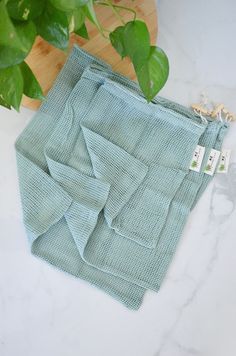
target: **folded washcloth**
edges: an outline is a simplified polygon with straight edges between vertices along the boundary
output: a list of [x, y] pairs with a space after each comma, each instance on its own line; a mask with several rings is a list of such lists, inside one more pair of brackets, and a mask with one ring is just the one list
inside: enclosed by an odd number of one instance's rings
[[[142, 287], [158, 290], [162, 279], [179, 238], [197, 193], [201, 185], [205, 173], [185, 172], [186, 157], [188, 167], [197, 141], [206, 147], [205, 161], [210, 149], [221, 142], [226, 132], [227, 124], [216, 121], [210, 122], [202, 135], [202, 126], [185, 116], [166, 108], [160, 110], [158, 105], [148, 105], [123, 88], [95, 73], [91, 68], [87, 68], [69, 98], [64, 112], [56, 130], [48, 142], [45, 150], [51, 175], [73, 196], [77, 195], [81, 186], [80, 198], [83, 193], [83, 186], [80, 182], [81, 174], [86, 181], [86, 175], [108, 184], [109, 193], [104, 189], [104, 198], [103, 203], [100, 195], [100, 209], [91, 219], [91, 202], [96, 199], [96, 192], [93, 188], [94, 182], [91, 182], [90, 196], [86, 190], [87, 203], [83, 197], [83, 206], [75, 205], [65, 213], [65, 217], [80, 252], [86, 262], [100, 269], [121, 277]], [[167, 220], [163, 219], [161, 233], [152, 235], [161, 240], [154, 249], [145, 248], [116, 234], [116, 229], [111, 231], [109, 223], [121, 209], [121, 216], [126, 223], [143, 231], [140, 235], [150, 239], [150, 233], [153, 229], [152, 223], [158, 222], [158, 216], [165, 211], [168, 198], [168, 211]], [[94, 94], [93, 85], [97, 91], [86, 113], [78, 100], [88, 88]], [[73, 177], [68, 174], [68, 166], [81, 173], [73, 187], [71, 183]], [[147, 171], [142, 164], [149, 164]], [[172, 143], [168, 148], [166, 141]], [[163, 117], [163, 111], [169, 115]], [[165, 165], [157, 164], [164, 161]], [[77, 218], [83, 215], [84, 219]], [[67, 130], [64, 136], [66, 126]]]
[[[92, 175], [101, 181], [109, 184], [109, 192], [104, 209], [104, 214], [108, 226], [113, 228], [116, 232], [144, 246], [152, 248], [156, 246], [160, 232], [166, 220], [170, 203], [188, 171], [194, 150], [206, 125], [198, 122], [178, 113], [159, 104], [148, 104], [142, 99], [125, 88], [87, 68], [67, 101], [66, 107], [57, 127], [47, 145], [45, 151], [47, 158], [50, 172], [53, 176], [52, 159], [54, 167], [59, 160], [63, 173], [67, 169], [64, 165], [68, 166], [88, 175]], [[88, 102], [92, 102], [87, 111]], [[77, 185], [74, 190], [76, 195]]]
[[[19, 180], [23, 211], [24, 221], [32, 252], [57, 267], [75, 276], [86, 280], [102, 289], [132, 309], [136, 309], [140, 306], [145, 290], [140, 286], [158, 289], [173, 255], [191, 206], [198, 191], [198, 198], [209, 180], [203, 173], [188, 172], [188, 166], [193, 151], [200, 137], [200, 144], [220, 149], [227, 125], [217, 122], [208, 124], [206, 128], [193, 113], [180, 105], [159, 97], [155, 99], [153, 104], [146, 104], [136, 84], [123, 76], [112, 72], [106, 64], [75, 46], [72, 52], [41, 108], [17, 140], [16, 145]], [[150, 219], [150, 224], [155, 226], [155, 207], [159, 211], [157, 226], [154, 235], [145, 220]], [[133, 226], [140, 217], [147, 226], [148, 235], [142, 234], [144, 225]], [[141, 216], [137, 204], [145, 211], [145, 204], [149, 205], [146, 219]], [[163, 133], [170, 132], [169, 140], [163, 141]], [[177, 138], [179, 134], [182, 140], [180, 145]], [[83, 72], [92, 63], [97, 64], [88, 68]], [[161, 204], [157, 197], [162, 197]], [[127, 219], [130, 212], [132, 219]], [[135, 234], [137, 227], [139, 234]], [[82, 84], [82, 90], [78, 91]]]
[[[83, 255], [85, 260], [89, 263], [103, 270], [133, 282], [143, 287], [158, 290], [174, 253], [196, 195], [201, 186], [204, 173], [197, 173], [191, 171], [183, 181], [174, 198], [171, 202], [166, 222], [160, 234], [157, 247], [153, 249], [144, 248], [130, 240], [120, 237], [111, 230], [108, 230], [106, 222], [102, 214], [99, 217], [99, 222], [89, 237], [83, 236], [83, 241], [88, 241], [84, 249]], [[226, 131], [224, 126], [220, 127], [216, 122], [209, 124], [206, 131], [202, 136], [200, 140], [200, 144], [210, 147], [216, 147], [222, 139]], [[81, 231], [85, 231], [81, 227], [80, 231], [74, 229], [73, 232], [78, 240], [81, 235]]]
[[79, 80], [84, 69], [94, 61], [100, 65], [107, 66], [102, 62], [77, 47], [74, 47], [68, 59], [50, 92], [38, 111], [16, 141], [16, 151], [19, 181], [23, 212], [23, 217], [27, 235], [32, 253], [58, 268], [87, 281], [103, 290], [124, 304], [131, 309], [138, 309], [141, 304], [145, 290], [133, 284], [99, 270], [85, 263], [78, 250], [64, 217], [65, 213], [72, 204], [73, 200], [54, 179], [50, 176], [46, 159], [44, 153], [45, 146], [53, 132], [63, 111], [66, 102], [74, 86]]

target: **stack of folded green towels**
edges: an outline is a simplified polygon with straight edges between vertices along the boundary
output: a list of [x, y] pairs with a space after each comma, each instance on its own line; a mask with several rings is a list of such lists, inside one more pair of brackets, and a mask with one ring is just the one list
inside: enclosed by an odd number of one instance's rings
[[24, 222], [32, 253], [60, 269], [89, 282], [108, 293], [131, 309], [139, 309], [146, 289], [158, 291], [175, 251], [190, 212], [212, 178], [201, 170], [199, 173], [189, 169], [194, 150], [198, 144], [206, 148], [202, 166], [207, 162], [208, 154], [213, 147], [219, 151], [228, 127], [227, 123], [219, 121], [203, 120], [191, 110], [164, 98], [158, 97], [151, 103], [147, 103], [136, 83], [121, 75], [112, 71], [110, 66], [75, 46], [49, 94], [34, 117], [16, 141], [16, 149], [19, 180]]

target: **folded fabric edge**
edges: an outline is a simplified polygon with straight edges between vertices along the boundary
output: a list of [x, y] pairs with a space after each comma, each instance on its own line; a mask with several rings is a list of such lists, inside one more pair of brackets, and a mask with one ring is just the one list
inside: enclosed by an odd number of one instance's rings
[[[61, 271], [69, 276], [73, 278], [79, 279], [88, 284], [92, 287], [97, 287], [100, 291], [104, 292], [129, 309], [135, 311], [139, 310], [142, 304], [146, 290], [145, 288], [138, 287], [139, 292], [137, 294], [137, 288], [135, 288], [135, 293], [136, 293], [135, 297], [132, 297], [132, 290], [135, 286], [128, 282], [132, 287], [130, 289], [130, 293], [125, 292], [119, 293], [104, 284], [99, 284], [100, 278], [95, 278], [94, 275], [96, 275], [96, 271], [101, 272], [101, 270], [97, 269], [90, 265], [84, 267], [82, 273], [77, 274], [70, 272], [59, 263], [52, 262], [45, 254], [39, 252], [39, 250], [35, 249], [34, 242], [30, 247], [31, 254], [37, 258], [44, 261], [54, 269]], [[109, 274], [103, 271], [102, 272], [109, 276]], [[122, 278], [116, 276], [120, 281]], [[114, 275], [110, 275], [112, 279]]]
[[[148, 172], [148, 166], [136, 158], [132, 156], [123, 149], [109, 141], [100, 135], [88, 128], [83, 124], [81, 124], [82, 129], [84, 134], [85, 140], [92, 164], [93, 165], [94, 175], [98, 178], [108, 182], [111, 186], [110, 193], [111, 191], [110, 198], [108, 195], [108, 200], [104, 208], [104, 214], [109, 226], [111, 227], [112, 221], [117, 215], [121, 209], [141, 183]], [[119, 184], [116, 178], [120, 174], [122, 177]], [[113, 199], [111, 199], [111, 194], [113, 194]]]

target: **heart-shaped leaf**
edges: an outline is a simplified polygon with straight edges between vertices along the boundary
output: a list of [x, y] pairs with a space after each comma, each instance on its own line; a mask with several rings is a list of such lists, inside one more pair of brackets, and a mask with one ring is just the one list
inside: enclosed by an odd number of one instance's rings
[[[169, 66], [168, 59], [166, 55], [163, 50], [155, 46], [151, 46], [149, 55], [147, 59], [141, 67], [136, 67], [136, 72], [139, 84], [142, 90], [146, 97], [148, 102], [150, 102], [165, 84], [167, 80], [169, 72]], [[135, 62], [135, 57], [134, 60]]]
[[125, 53], [130, 57], [133, 62], [135, 60], [137, 64], [143, 63], [142, 62], [148, 57], [150, 49], [150, 37], [148, 29], [146, 25], [143, 21], [138, 20], [134, 20], [127, 23], [124, 27], [123, 36], [123, 40], [125, 49]]
[[84, 7], [83, 8], [85, 14], [88, 19], [102, 32], [102, 28], [99, 22], [95, 12], [94, 7], [93, 0], [88, 0], [88, 1]]
[[50, 1], [54, 7], [60, 10], [65, 11], [69, 11], [77, 9], [80, 7], [81, 7], [88, 3], [89, 0], [50, 0]]
[[22, 97], [23, 91], [23, 78], [19, 66], [17, 65], [18, 66], [13, 66], [8, 68], [2, 69], [0, 69], [0, 97], [3, 102], [19, 111], [19, 108]]
[[0, 68], [5, 68], [19, 63], [23, 61], [28, 54], [31, 49], [35, 39], [36, 35], [36, 29], [34, 24], [30, 21], [21, 22], [17, 21], [13, 21], [9, 18], [7, 10], [3, 2], [0, 2], [0, 14], [1, 12], [0, 21]]
[[27, 64], [26, 62], [23, 62], [19, 65], [20, 67], [23, 78], [24, 83], [23, 88], [23, 93], [27, 96], [31, 98], [42, 100], [44, 98], [42, 90], [38, 82], [30, 68]]
[[68, 19], [66, 13], [59, 10], [54, 7], [48, 2], [41, 16], [36, 19], [35, 22], [38, 34], [48, 42], [54, 46], [58, 48], [63, 50], [68, 47], [69, 39], [69, 26]]
[[11, 109], [11, 106], [7, 103], [0, 97], [0, 106], [2, 106], [8, 109]]
[[25, 53], [25, 57], [27, 56], [31, 49], [35, 40], [36, 36], [36, 28], [33, 22], [31, 21], [24, 22], [14, 21], [13, 23], [15, 27], [16, 32], [22, 44], [24, 53]]
[[81, 37], [85, 39], [89, 39], [89, 37], [87, 29], [85, 23], [83, 23], [83, 24], [80, 28], [75, 31], [74, 32]]
[[85, 19], [85, 14], [82, 8], [75, 10], [72, 12], [68, 14], [69, 24], [69, 32], [75, 32], [75, 34], [77, 30], [81, 28], [84, 23]]
[[9, 16], [5, 5], [3, 1], [0, 1], [0, 14], [1, 12], [0, 21], [0, 41], [1, 51], [3, 46], [9, 46], [17, 48], [20, 50], [23, 50], [23, 46], [17, 34], [14, 26]]
[[125, 49], [124, 40], [124, 31], [125, 27], [123, 26], [119, 26], [112, 32], [109, 35], [110, 40], [112, 45], [120, 55], [123, 59], [127, 54]]
[[45, 5], [45, 0], [15, 0], [8, 0], [7, 5], [7, 9], [10, 17], [16, 20], [27, 21], [25, 20], [33, 19], [39, 16], [42, 12]]

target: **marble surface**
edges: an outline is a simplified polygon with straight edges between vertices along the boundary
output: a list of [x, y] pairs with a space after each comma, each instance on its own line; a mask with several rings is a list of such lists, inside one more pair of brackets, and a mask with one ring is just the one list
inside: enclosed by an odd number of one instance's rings
[[[236, 322], [236, 178], [236, 124], [232, 124], [230, 131], [225, 141], [225, 147], [233, 149], [229, 173], [225, 175], [218, 175], [210, 185], [191, 215], [169, 272], [159, 293], [148, 292], [141, 308], [138, 312], [131, 312], [105, 294], [82, 281], [71, 278], [40, 261], [30, 255], [23, 226], [16, 173], [16, 165], [13, 144], [17, 136], [29, 121], [33, 113], [23, 108], [20, 115], [0, 108], [0, 324], [0, 356], [188, 356], [192, 355], [205, 356], [236, 356], [236, 340], [235, 336]], [[163, 0], [158, 2], [159, 16], [159, 32], [158, 43], [168, 53], [171, 68], [169, 81], [160, 94], [187, 105], [198, 100], [200, 92], [205, 91], [213, 101], [225, 103], [229, 109], [236, 112], [236, 77], [235, 64], [236, 2], [232, 0], [188, 1]]]

